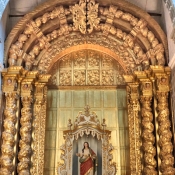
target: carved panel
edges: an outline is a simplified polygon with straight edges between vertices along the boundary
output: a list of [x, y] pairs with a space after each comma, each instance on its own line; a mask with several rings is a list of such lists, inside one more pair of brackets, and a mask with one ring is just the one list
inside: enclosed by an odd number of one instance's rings
[[93, 85], [97, 86], [102, 85], [106, 86], [123, 85], [125, 84], [122, 75], [124, 72], [121, 66], [114, 59], [107, 55], [94, 50], [86, 49], [85, 50], [74, 52], [65, 56], [59, 60], [54, 64], [53, 68], [50, 73], [52, 74], [52, 77], [50, 81], [50, 85], [56, 85], [67, 86], [74, 85], [78, 86], [87, 85]]

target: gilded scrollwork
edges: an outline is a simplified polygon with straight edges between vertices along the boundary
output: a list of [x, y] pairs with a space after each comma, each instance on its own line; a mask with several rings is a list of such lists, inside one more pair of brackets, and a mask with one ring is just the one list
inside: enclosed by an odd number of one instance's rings
[[[89, 85], [87, 84], [94, 85], [121, 85], [125, 84], [124, 80], [122, 76], [124, 72], [123, 68], [118, 64], [114, 64], [115, 60], [111, 57], [105, 54], [101, 54], [100, 52], [94, 51], [90, 49], [88, 49], [83, 52], [74, 52], [65, 56], [59, 61], [55, 63], [50, 73], [52, 74], [52, 78], [49, 83], [51, 85], [59, 85], [63, 86], [74, 85]], [[60, 78], [58, 79], [57, 78], [58, 74]], [[58, 80], [59, 81], [57, 83], [56, 80]]]
[[78, 68], [82, 67], [80, 68], [84, 67], [85, 69], [86, 61], [86, 56], [82, 50], [81, 52], [79, 52], [75, 53], [75, 57], [74, 64], [75, 67], [80, 67]]
[[99, 68], [100, 59], [100, 55], [95, 52], [91, 51], [89, 51], [88, 54], [88, 63], [89, 67], [97, 67], [98, 66]]
[[[101, 55], [103, 60], [103, 54], [108, 56], [109, 50], [120, 66], [120, 71], [118, 71], [117, 76], [114, 80], [120, 78], [123, 83], [121, 75], [125, 73], [133, 74], [134, 70], [145, 70], [149, 69], [150, 65], [160, 65], [164, 66], [167, 53], [167, 49], [165, 37], [157, 25], [150, 17], [146, 18], [146, 13], [139, 11], [139, 16], [135, 7], [135, 14], [127, 9], [123, 10], [122, 2], [117, 2], [118, 6], [113, 6], [95, 3], [95, 0], [86, 1], [80, 0], [79, 4], [71, 4], [72, 6], [57, 3], [55, 6], [50, 6], [49, 11], [45, 6], [33, 12], [29, 15], [30, 19], [26, 17], [15, 27], [7, 41], [7, 45], [5, 53], [5, 61], [8, 62], [10, 67], [17, 65], [25, 65], [26, 70], [38, 69], [42, 73], [46, 73], [56, 61], [56, 58], [63, 58], [58, 54], [63, 55], [69, 54], [64, 50], [72, 47], [85, 45], [87, 47], [95, 48], [94, 50], [101, 46]], [[156, 93], [159, 99], [158, 116], [160, 141], [159, 143], [160, 147], [161, 169], [163, 173], [168, 171], [173, 174], [172, 164], [173, 164], [171, 139], [170, 126], [170, 122], [168, 119], [168, 113], [167, 100], [163, 102], [165, 94], [161, 94], [165, 89], [169, 92], [169, 85], [162, 79], [159, 83], [158, 87], [161, 92]], [[89, 85], [106, 85], [110, 78], [110, 85], [113, 81], [112, 74], [103, 76], [97, 68], [98, 59], [95, 60], [91, 59], [89, 63], [90, 67], [95, 67], [96, 70], [86, 70], [87, 61], [82, 67], [82, 60], [78, 61], [80, 56], [73, 60], [77, 60], [77, 69], [74, 73], [67, 69], [75, 64], [69, 60], [71, 64], [65, 62], [64, 69], [57, 74], [59, 82], [52, 82], [58, 85], [84, 85], [85, 81]], [[137, 115], [139, 108], [137, 94], [130, 86], [128, 94], [129, 98], [128, 105], [130, 143], [130, 154], [131, 174], [136, 174], [136, 170], [140, 173], [140, 161], [139, 120]], [[43, 101], [43, 89], [38, 87], [36, 97], [35, 107], [36, 113], [33, 126], [35, 129], [34, 134], [34, 142], [33, 146], [34, 154], [32, 158], [33, 167], [31, 172], [35, 174], [42, 174], [43, 160], [43, 147], [40, 151], [40, 138], [36, 133], [42, 131], [38, 128], [43, 127], [41, 147], [45, 144], [43, 143], [44, 135], [44, 123], [39, 121], [39, 111], [43, 112], [41, 120], [45, 121], [45, 105]], [[9, 118], [10, 123], [5, 120], [3, 128], [9, 128], [8, 133], [4, 131], [2, 135], [4, 145], [6, 143], [10, 145], [2, 146], [3, 153], [2, 155], [4, 163], [2, 169], [4, 173], [11, 171], [11, 163], [9, 157], [13, 157], [14, 134], [16, 130], [12, 127], [16, 121], [16, 115], [15, 110], [7, 111], [5, 108], [5, 118]], [[10, 86], [6, 86], [8, 91], [13, 91], [18, 88], [16, 78], [8, 78], [3, 83]], [[144, 159], [146, 163], [153, 162], [154, 148], [145, 146], [145, 148], [149, 153]], [[114, 60], [110, 56], [111, 63], [103, 65], [102, 62], [99, 62], [106, 74], [110, 67], [115, 64]], [[147, 142], [150, 138], [152, 144], [154, 139], [152, 135], [145, 131], [144, 138]], [[104, 83], [106, 76], [108, 76], [108, 80]], [[121, 20], [121, 26], [117, 24]], [[43, 31], [47, 28], [49, 32]], [[72, 53], [72, 48], [68, 52]], [[152, 129], [152, 124], [148, 126]], [[85, 80], [82, 76], [86, 75]], [[147, 136], [150, 136], [147, 141]], [[38, 159], [37, 155], [40, 155]]]
[[75, 4], [75, 5], [70, 7], [70, 11], [71, 11], [73, 15], [73, 19], [74, 31], [80, 30], [80, 32], [84, 34], [92, 32], [94, 27], [97, 28], [98, 25], [100, 21], [100, 18], [98, 18], [98, 2], [96, 5], [95, 0], [84, 1], [86, 0], [80, 0], [79, 3], [80, 4]]
[[106, 54], [103, 54], [102, 65], [104, 67], [112, 67], [113, 63], [112, 62], [113, 60], [105, 55]]
[[[125, 51], [129, 48], [133, 50], [135, 44], [139, 45], [145, 53], [139, 54], [139, 60], [137, 54], [130, 54], [132, 55], [129, 60], [124, 63], [128, 65], [128, 69], [136, 69], [143, 70], [148, 69], [151, 60], [152, 65], [165, 65], [165, 58], [164, 54], [165, 50], [165, 45], [159, 41], [154, 32], [150, 30], [149, 26], [149, 22], [142, 18], [135, 17], [133, 14], [124, 11], [117, 6], [113, 6], [105, 7], [97, 3], [93, 0], [86, 2], [84, 0], [80, 0], [78, 4], [73, 5], [68, 8], [63, 5], [57, 6], [41, 15], [35, 19], [30, 20], [24, 27], [23, 32], [18, 36], [18, 40], [12, 44], [9, 50], [9, 65], [21, 65], [22, 61], [26, 62], [26, 69], [31, 69], [33, 64], [46, 69], [46, 65], [41, 66], [37, 65], [41, 63], [48, 59], [43, 58], [40, 62], [35, 61], [40, 54], [42, 50], [47, 50], [48, 48], [53, 49], [50, 42], [53, 40], [60, 40], [62, 37], [64, 41], [62, 43], [67, 47], [74, 46], [76, 42], [71, 38], [70, 42], [67, 44], [64, 42], [67, 36], [68, 35], [72, 35], [72, 32], [79, 31], [85, 33], [88, 31], [94, 33], [93, 28], [97, 29], [97, 33], [101, 33], [101, 32], [111, 39], [111, 34], [114, 41], [114, 46], [112, 46], [110, 42], [108, 47], [115, 48], [118, 44], [125, 47]], [[33, 46], [28, 53], [24, 53], [24, 44], [29, 40], [32, 33], [36, 33], [36, 38], [37, 40], [36, 45], [39, 46], [39, 54], [33, 54]], [[45, 36], [42, 31], [41, 28], [55, 18], [59, 18], [58, 19], [59, 24], [57, 28], [52, 31]], [[116, 28], [114, 24], [116, 19], [120, 19], [126, 23], [131, 23], [127, 33], [122, 30], [122, 28]], [[139, 35], [139, 39], [143, 40], [144, 47], [140, 45], [135, 38]], [[73, 19], [73, 24], [68, 23], [71, 14]], [[81, 44], [85, 41], [81, 39], [78, 37]], [[60, 46], [59, 52], [65, 48]], [[105, 24], [100, 21], [104, 21], [104, 18], [106, 18]], [[47, 60], [45, 64], [49, 65], [50, 64]], [[88, 43], [92, 41], [85, 39]], [[120, 39], [116, 42], [115, 38]], [[102, 14], [101, 15], [99, 19], [98, 14]], [[55, 53], [55, 51], [50, 53], [51, 54]], [[136, 58], [131, 60], [131, 57]], [[126, 25], [125, 28], [129, 27]], [[55, 56], [53, 54], [52, 58]], [[130, 64], [132, 67], [130, 68]], [[105, 45], [106, 48], [106, 42]]]

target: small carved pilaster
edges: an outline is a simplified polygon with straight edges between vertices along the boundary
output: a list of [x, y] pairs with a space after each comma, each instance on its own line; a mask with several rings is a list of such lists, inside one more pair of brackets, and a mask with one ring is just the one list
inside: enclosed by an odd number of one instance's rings
[[141, 153], [140, 149], [141, 145], [140, 126], [139, 116], [138, 113], [140, 109], [139, 99], [138, 84], [139, 83], [128, 83], [127, 91], [128, 101], [128, 111], [129, 125], [129, 129], [130, 147], [130, 159], [131, 175], [136, 175], [134, 174], [140, 175], [141, 173]]
[[33, 152], [32, 159], [33, 165], [31, 171], [32, 174], [36, 174], [42, 175], [44, 172], [44, 161], [43, 163], [44, 157], [44, 150], [45, 134], [45, 130], [46, 114], [47, 90], [46, 83], [50, 77], [50, 75], [40, 75], [39, 78], [38, 82], [35, 83], [35, 91], [34, 95], [35, 95], [34, 109], [33, 128]]

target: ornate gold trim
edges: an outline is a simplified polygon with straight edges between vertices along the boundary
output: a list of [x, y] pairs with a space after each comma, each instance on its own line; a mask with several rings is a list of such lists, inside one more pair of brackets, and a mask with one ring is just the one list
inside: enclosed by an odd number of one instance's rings
[[171, 69], [168, 67], [160, 67], [156, 66], [158, 67], [151, 67], [153, 74], [155, 78], [155, 87], [156, 93], [155, 93], [157, 100], [157, 113], [158, 129], [158, 133], [159, 137], [158, 144], [160, 150], [159, 155], [161, 161], [160, 164], [160, 172], [163, 174], [171, 174], [173, 175], [175, 171], [174, 165], [173, 146], [171, 139], [172, 139], [172, 133], [170, 129], [171, 125], [171, 122], [169, 117], [169, 113], [168, 98], [170, 90], [170, 75]]
[[33, 122], [32, 126], [33, 126], [32, 136], [33, 140], [32, 145], [33, 152], [32, 157], [32, 161], [33, 165], [31, 169], [31, 174], [36, 175], [40, 174], [41, 175], [44, 173], [44, 154], [45, 136], [45, 131], [46, 113], [47, 95], [47, 88], [46, 83], [50, 77], [50, 75], [40, 75], [38, 80], [39, 81], [35, 82], [35, 90], [34, 94], [35, 98], [34, 105], [34, 111]]
[[142, 107], [141, 105], [142, 126], [143, 126], [142, 133], [142, 138], [143, 156], [144, 161], [143, 168], [143, 173], [146, 175], [151, 175], [149, 174], [157, 175], [158, 173], [156, 169], [157, 165], [157, 161], [155, 159], [156, 152], [155, 143], [154, 129], [153, 118], [153, 113], [151, 108], [153, 92], [152, 89], [153, 89], [152, 84], [152, 83], [149, 79], [145, 78], [146, 79], [140, 79], [141, 83], [140, 89], [142, 94], [140, 98], [141, 103]]
[[[129, 130], [130, 148], [130, 161], [131, 175], [135, 175], [136, 174], [141, 175], [142, 170], [141, 155], [141, 149], [140, 151], [141, 145], [141, 132], [139, 114], [140, 109], [139, 96], [139, 88], [138, 90], [139, 84], [136, 82], [132, 82], [134, 83], [128, 83], [127, 90], [127, 96], [128, 114]], [[127, 77], [126, 75], [125, 79]]]
[[16, 156], [17, 150], [18, 145], [17, 147], [18, 124], [19, 126], [18, 120], [19, 116], [17, 115], [18, 113], [19, 92], [18, 85], [20, 88], [20, 79], [17, 78], [20, 77], [23, 70], [22, 67], [12, 67], [5, 70], [3, 70], [3, 91], [5, 94], [5, 99], [6, 103], [4, 113], [5, 118], [3, 123], [4, 129], [3, 133], [2, 134], [2, 142], [1, 149], [2, 154], [0, 160], [0, 166], [1, 164], [0, 172], [3, 174], [12, 174], [14, 171], [17, 161], [16, 159], [17, 155]]
[[18, 158], [19, 162], [17, 167], [17, 171], [19, 175], [22, 174], [30, 175], [31, 161], [32, 147], [31, 149], [32, 131], [32, 111], [33, 95], [33, 91], [32, 93], [33, 89], [34, 91], [33, 82], [37, 75], [37, 74], [36, 70], [35, 72], [27, 72], [26, 77], [26, 78], [22, 80], [21, 85], [21, 97], [22, 105], [20, 122], [21, 126], [20, 131], [21, 140], [20, 138], [19, 144], [20, 150], [18, 154]]

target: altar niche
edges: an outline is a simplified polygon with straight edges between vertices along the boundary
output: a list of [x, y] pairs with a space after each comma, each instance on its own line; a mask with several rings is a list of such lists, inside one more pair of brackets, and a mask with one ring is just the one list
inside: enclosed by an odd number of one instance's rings
[[[116, 164], [117, 174], [124, 175], [130, 174], [130, 166], [129, 157], [130, 155], [128, 123], [126, 97], [126, 89], [116, 89], [109, 89], [111, 90], [103, 89], [91, 89], [61, 90], [48, 90], [48, 102], [47, 111], [46, 128], [45, 151], [45, 162], [44, 175], [56, 175], [58, 172], [58, 163], [63, 163], [60, 157], [63, 152], [60, 147], [65, 143], [64, 136], [65, 136], [64, 131], [67, 131], [69, 129], [67, 125], [69, 118], [74, 125], [78, 114], [79, 116], [81, 110], [84, 115], [84, 108], [87, 103], [90, 107], [90, 115], [94, 111], [98, 117], [100, 128], [103, 121], [104, 117], [106, 121], [106, 129], [111, 131], [111, 137], [110, 142], [114, 148], [112, 152], [113, 160]], [[97, 138], [97, 136], [92, 137], [91, 134], [84, 133], [80, 138], [80, 136], [72, 142], [73, 146], [80, 145], [80, 149], [82, 149], [82, 145], [80, 141], [84, 138], [92, 138], [96, 140], [98, 144], [102, 144], [102, 140]], [[90, 145], [93, 149], [91, 142], [90, 141]], [[72, 147], [75, 149], [77, 147]], [[73, 125], [72, 127], [73, 132]]]
[[[89, 147], [89, 143], [93, 145], [93, 149], [91, 146], [91, 150], [92, 148], [95, 155], [96, 155], [94, 159], [100, 158], [99, 159], [99, 167], [97, 162], [95, 163], [94, 168], [97, 166], [97, 172], [94, 174], [98, 175], [105, 174], [116, 175], [117, 171], [116, 166], [116, 162], [112, 161], [113, 157], [111, 151], [112, 153], [113, 147], [111, 143], [110, 144], [111, 131], [107, 130], [106, 129], [106, 125], [105, 120], [104, 118], [102, 124], [100, 124], [99, 120], [95, 112], [90, 113], [89, 109], [91, 108], [87, 105], [85, 108], [85, 112], [84, 113], [80, 112], [75, 120], [74, 125], [72, 124], [70, 118], [68, 124], [69, 130], [63, 132], [64, 134], [65, 139], [65, 143], [61, 146], [61, 150], [64, 152], [61, 154], [61, 159], [65, 162], [62, 164], [58, 164], [58, 175], [64, 175], [68, 174], [79, 175], [80, 173], [80, 163], [79, 165], [76, 157], [75, 159], [76, 152], [82, 153], [81, 149], [84, 142], [87, 142]], [[77, 141], [77, 143], [74, 142]], [[73, 130], [72, 128], [73, 125]]]

